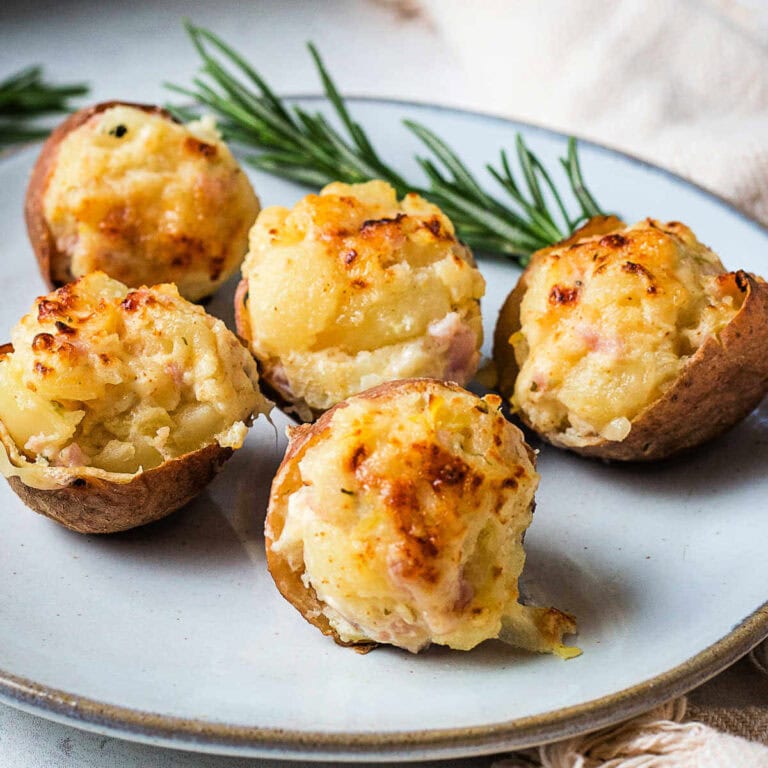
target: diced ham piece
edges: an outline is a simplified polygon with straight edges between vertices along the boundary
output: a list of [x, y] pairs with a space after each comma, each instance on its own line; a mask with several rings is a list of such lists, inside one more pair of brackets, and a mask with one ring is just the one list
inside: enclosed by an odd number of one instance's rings
[[599, 330], [592, 326], [581, 325], [577, 328], [577, 332], [584, 342], [589, 351], [606, 354], [617, 355], [622, 351], [623, 345], [622, 340], [614, 336], [608, 336], [599, 332]]
[[444, 379], [462, 384], [467, 383], [475, 373], [479, 362], [479, 352], [476, 348], [476, 335], [466, 322], [462, 320], [458, 313], [452, 312], [441, 319], [430, 324], [428, 328], [428, 334], [448, 352], [446, 366], [443, 372]]
[[270, 369], [270, 385], [276, 390], [287, 400], [292, 401], [295, 397], [284, 369], [283, 365], [278, 363]]
[[90, 458], [80, 447], [77, 443], [71, 443], [70, 445], [61, 450], [52, 463], [56, 466], [72, 467], [79, 466], [88, 466]]
[[173, 381], [177, 389], [182, 387], [184, 379], [184, 372], [183, 368], [174, 362], [166, 364], [166, 371]]
[[465, 577], [462, 572], [458, 582], [457, 598], [454, 604], [454, 610], [461, 611], [465, 609], [471, 602], [475, 595], [475, 590], [473, 586]]

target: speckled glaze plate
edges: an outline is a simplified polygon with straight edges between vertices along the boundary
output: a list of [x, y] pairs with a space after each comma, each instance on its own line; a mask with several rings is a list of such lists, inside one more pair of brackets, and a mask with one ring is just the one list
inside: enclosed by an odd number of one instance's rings
[[[108, 537], [78, 536], [27, 510], [3, 483], [0, 492], [0, 701], [76, 726], [149, 743], [209, 752], [313, 759], [400, 760], [479, 754], [540, 743], [621, 720], [695, 686], [741, 656], [768, 634], [768, 558], [768, 402], [723, 438], [685, 458], [651, 467], [604, 466], [542, 445], [537, 513], [526, 540], [528, 555], [522, 589], [533, 600], [567, 609], [578, 617], [583, 655], [570, 661], [522, 653], [492, 641], [467, 654], [436, 648], [417, 656], [386, 648], [362, 657], [318, 634], [276, 592], [265, 567], [262, 528], [270, 481], [283, 452], [285, 420], [278, 414], [274, 428], [261, 419], [244, 446], [200, 499], [168, 519], [136, 531]], [[768, 234], [714, 196], [663, 171], [599, 146], [581, 145], [584, 171], [598, 199], [630, 221], [648, 216], [685, 221], [719, 253], [726, 265], [768, 274]], [[407, 103], [352, 100], [354, 112], [386, 156], [414, 177], [416, 141], [399, 125], [404, 116], [423, 121], [447, 139], [477, 170], [519, 131], [551, 167], [566, 147], [563, 136], [488, 116]], [[25, 184], [38, 150], [32, 146], [0, 160], [0, 220], [2, 224], [0, 339], [8, 338], [9, 330], [43, 288], [20, 215]], [[488, 340], [497, 311], [520, 271], [510, 261], [480, 258], [489, 288], [483, 307]], [[253, 176], [263, 204], [292, 204], [303, 191], [269, 177]], [[232, 282], [208, 307], [231, 323]]]

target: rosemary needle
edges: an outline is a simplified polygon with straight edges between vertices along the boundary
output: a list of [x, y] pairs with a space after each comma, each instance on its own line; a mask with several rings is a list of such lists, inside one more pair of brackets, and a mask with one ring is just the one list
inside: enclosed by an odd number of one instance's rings
[[[525, 265], [532, 252], [565, 238], [587, 218], [603, 213], [586, 186], [579, 163], [576, 140], [569, 138], [567, 156], [560, 161], [571, 193], [579, 212], [571, 215], [560, 190], [538, 157], [529, 149], [521, 135], [516, 135], [515, 154], [521, 180], [517, 179], [507, 152], [502, 149], [497, 165], [487, 164], [486, 169], [503, 194], [493, 195], [484, 188], [455, 151], [428, 127], [407, 119], [403, 125], [421, 141], [427, 154], [416, 158], [426, 177], [426, 186], [408, 181], [379, 155], [361, 125], [354, 120], [314, 44], [308, 48], [337, 121], [335, 126], [323, 114], [285, 103], [245, 58], [211, 31], [187, 22], [185, 27], [201, 59], [201, 70], [189, 88], [171, 84], [167, 86], [215, 113], [225, 138], [261, 152], [247, 156], [246, 161], [260, 170], [316, 188], [336, 180], [353, 183], [376, 179], [388, 180], [401, 196], [409, 191], [416, 191], [439, 205], [455, 224], [459, 237], [476, 250], [507, 255]], [[184, 120], [197, 116], [191, 108], [169, 107]]]
[[62, 85], [52, 85], [43, 79], [42, 67], [32, 66], [14, 73], [0, 82], [0, 150], [12, 144], [34, 140], [46, 136], [49, 131], [36, 123], [35, 119], [44, 115], [69, 111], [71, 98], [87, 94], [88, 88], [84, 84]]

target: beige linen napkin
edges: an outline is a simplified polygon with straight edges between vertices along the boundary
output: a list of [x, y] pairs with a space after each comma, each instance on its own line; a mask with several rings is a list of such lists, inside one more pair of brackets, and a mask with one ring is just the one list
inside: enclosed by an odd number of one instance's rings
[[559, 742], [494, 762], [492, 768], [524, 768], [529, 765], [550, 768], [724, 768], [728, 766], [763, 768], [768, 765], [768, 747], [717, 730], [698, 722], [682, 722], [686, 713], [686, 699], [677, 699], [616, 727]]
[[768, 712], [768, 640], [745, 659], [692, 693], [689, 701], [683, 698], [672, 701], [619, 725], [497, 759], [492, 764], [492, 768], [662, 768], [768, 768]]

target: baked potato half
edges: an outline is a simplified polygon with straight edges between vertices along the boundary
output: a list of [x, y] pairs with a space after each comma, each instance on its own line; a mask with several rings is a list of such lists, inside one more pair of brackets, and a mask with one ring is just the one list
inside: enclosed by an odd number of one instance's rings
[[562, 636], [575, 631], [574, 618], [557, 610], [524, 606], [519, 603], [518, 579], [524, 564], [523, 536], [531, 521], [538, 478], [534, 454], [523, 440], [521, 432], [500, 414], [501, 399], [493, 394], [481, 399], [457, 386], [423, 378], [386, 383], [337, 404], [315, 422], [291, 429], [289, 447], [272, 485], [265, 530], [268, 567], [280, 591], [309, 622], [341, 644], [364, 650], [383, 642], [415, 653], [433, 643], [465, 651], [488, 639], [500, 637], [511, 644], [568, 657], [579, 652], [563, 645]]
[[762, 278], [743, 271], [727, 272], [717, 256], [683, 224], [647, 220], [628, 227], [612, 216], [594, 219], [566, 241], [536, 253], [501, 310], [495, 332], [493, 354], [499, 375], [499, 387], [523, 422], [550, 443], [589, 456], [622, 461], [650, 461], [664, 458], [709, 440], [738, 422], [759, 404], [768, 391], [768, 286]]
[[179, 508], [200, 492], [234, 451], [241, 446], [254, 415], [268, 412], [268, 403], [259, 392], [257, 369], [251, 356], [224, 324], [180, 297], [172, 284], [133, 290], [97, 271], [38, 299], [12, 332], [12, 343], [0, 348], [0, 469], [25, 505], [81, 533], [112, 533], [152, 522]]
[[108, 101], [79, 111], [67, 118], [48, 138], [35, 165], [26, 194], [25, 213], [29, 237], [43, 277], [50, 288], [59, 287], [90, 272], [100, 270], [131, 287], [174, 282], [185, 299], [198, 300], [211, 294], [238, 269], [247, 249], [248, 232], [259, 211], [259, 203], [248, 179], [208, 118], [183, 125], [160, 107]]
[[469, 250], [457, 240], [451, 222], [439, 209], [413, 193], [398, 201], [394, 188], [383, 181], [352, 185], [335, 183], [299, 201], [292, 210], [273, 206], [262, 211], [250, 233], [250, 249], [242, 268], [243, 278], [237, 293], [235, 310], [238, 331], [258, 360], [261, 377], [271, 396], [304, 421], [310, 421], [342, 399], [386, 381], [411, 377], [430, 377], [467, 383], [477, 370], [483, 333], [479, 301], [484, 292], [484, 282]]

